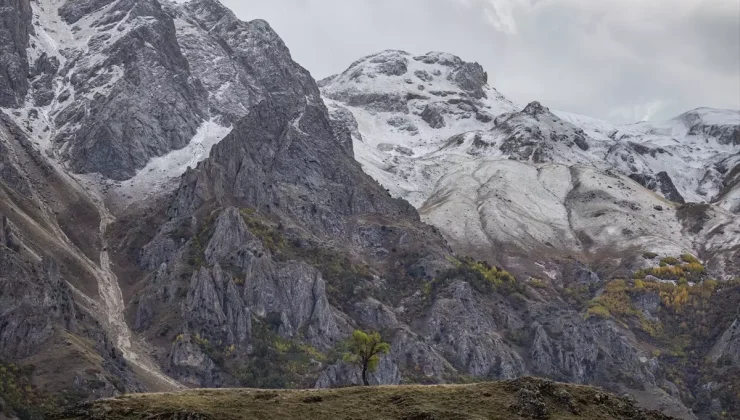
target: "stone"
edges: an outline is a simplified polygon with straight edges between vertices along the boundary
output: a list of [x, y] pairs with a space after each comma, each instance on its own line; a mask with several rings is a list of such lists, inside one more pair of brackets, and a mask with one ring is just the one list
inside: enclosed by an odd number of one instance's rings
[[486, 73], [481, 65], [477, 63], [464, 63], [451, 74], [452, 81], [463, 90], [467, 92], [474, 98], [479, 99], [486, 97], [486, 95], [483, 88], [486, 84], [487, 77]]
[[446, 125], [444, 117], [442, 113], [443, 108], [439, 105], [435, 104], [428, 104], [424, 109], [421, 116], [424, 121], [428, 123], [431, 128], [437, 129], [445, 127]]

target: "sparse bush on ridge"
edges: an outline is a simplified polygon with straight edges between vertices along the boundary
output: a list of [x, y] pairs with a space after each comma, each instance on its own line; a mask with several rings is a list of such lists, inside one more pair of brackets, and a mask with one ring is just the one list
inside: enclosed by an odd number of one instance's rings
[[684, 283], [692, 282], [694, 283], [704, 281], [706, 270], [703, 264], [697, 259], [689, 254], [683, 254], [680, 260], [674, 257], [668, 257], [661, 259], [659, 266], [640, 270], [634, 273], [634, 279], [643, 279], [647, 276], [650, 275], [662, 280], [672, 280]]
[[526, 286], [518, 281], [512, 274], [501, 268], [492, 266], [486, 262], [482, 261], [477, 261], [471, 258], [467, 257], [459, 259], [455, 258], [449, 258], [455, 267], [445, 271], [423, 286], [422, 291], [427, 298], [434, 297], [445, 287], [455, 280], [461, 280], [467, 282], [477, 291], [484, 294], [495, 292], [511, 295], [517, 293], [522, 294], [526, 291]]

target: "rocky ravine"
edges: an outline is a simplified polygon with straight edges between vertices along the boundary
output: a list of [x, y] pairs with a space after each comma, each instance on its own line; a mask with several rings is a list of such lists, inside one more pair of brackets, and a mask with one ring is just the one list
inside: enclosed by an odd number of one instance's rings
[[[6, 216], [0, 248], [3, 310], [0, 314], [0, 345], [10, 362], [37, 364], [36, 381], [50, 392], [76, 388], [79, 398], [94, 398], [126, 391], [169, 389], [174, 386], [329, 387], [357, 383], [358, 373], [342, 362], [338, 344], [356, 328], [379, 330], [392, 345], [392, 353], [382, 359], [373, 383], [439, 383], [538, 375], [630, 393], [642, 403], [686, 419], [736, 410], [733, 376], [737, 369], [737, 286], [728, 279], [737, 274], [736, 113], [699, 109], [663, 126], [618, 127], [533, 104], [521, 109], [489, 86], [485, 70], [447, 53], [415, 56], [395, 50], [364, 58], [340, 75], [315, 83], [265, 21], [242, 22], [215, 0], [192, 0], [183, 4], [152, 0], [18, 1], [3, 6], [10, 12], [0, 34], [15, 43], [3, 53], [3, 103], [0, 213]], [[672, 284], [660, 271], [640, 272], [659, 265], [658, 257], [677, 257], [688, 251], [703, 260], [683, 263], [694, 286]], [[686, 157], [694, 153], [713, 163], [706, 173]], [[703, 190], [709, 203], [683, 205], [669, 200], [697, 201]], [[509, 268], [511, 272], [467, 258], [465, 254]], [[707, 282], [710, 274], [728, 282]]]

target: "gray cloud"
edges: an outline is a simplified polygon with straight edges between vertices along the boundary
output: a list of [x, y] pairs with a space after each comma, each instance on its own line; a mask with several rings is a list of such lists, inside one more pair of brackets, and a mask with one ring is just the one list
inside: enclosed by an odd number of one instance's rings
[[740, 109], [740, 2], [733, 0], [287, 0], [276, 1], [251, 0], [221, 0], [242, 19], [262, 18], [268, 21], [284, 39], [294, 57], [318, 79], [341, 71], [359, 57], [386, 49], [401, 49], [416, 53], [438, 50], [456, 54], [468, 61], [478, 61], [489, 71], [491, 84], [512, 99], [521, 103], [538, 100], [549, 106], [619, 122], [630, 122], [645, 118], [664, 119], [699, 106]]

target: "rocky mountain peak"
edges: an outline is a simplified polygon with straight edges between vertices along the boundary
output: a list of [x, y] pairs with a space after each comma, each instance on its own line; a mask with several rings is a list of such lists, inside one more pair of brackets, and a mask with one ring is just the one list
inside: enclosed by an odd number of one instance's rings
[[540, 102], [535, 101], [528, 104], [522, 111], [522, 112], [530, 115], [534, 117], [541, 114], [550, 114], [550, 109], [540, 104]]
[[503, 138], [501, 149], [504, 153], [519, 160], [531, 160], [538, 163], [564, 161], [573, 162], [586, 162], [590, 159], [582, 153], [589, 150], [593, 141], [582, 129], [563, 120], [551, 113], [549, 109], [538, 102], [531, 102], [521, 112], [502, 115], [496, 118], [494, 132], [500, 134]]
[[688, 135], [707, 138], [714, 138], [720, 145], [734, 147], [740, 146], [740, 112], [736, 112], [725, 110], [719, 110], [708, 108], [699, 108], [680, 115], [676, 119], [685, 125], [688, 130]]
[[416, 56], [413, 58], [417, 61], [420, 61], [426, 64], [438, 64], [449, 67], [458, 67], [464, 64], [463, 60], [459, 57], [452, 54], [447, 53], [443, 52], [437, 52], [433, 51], [423, 55]]

